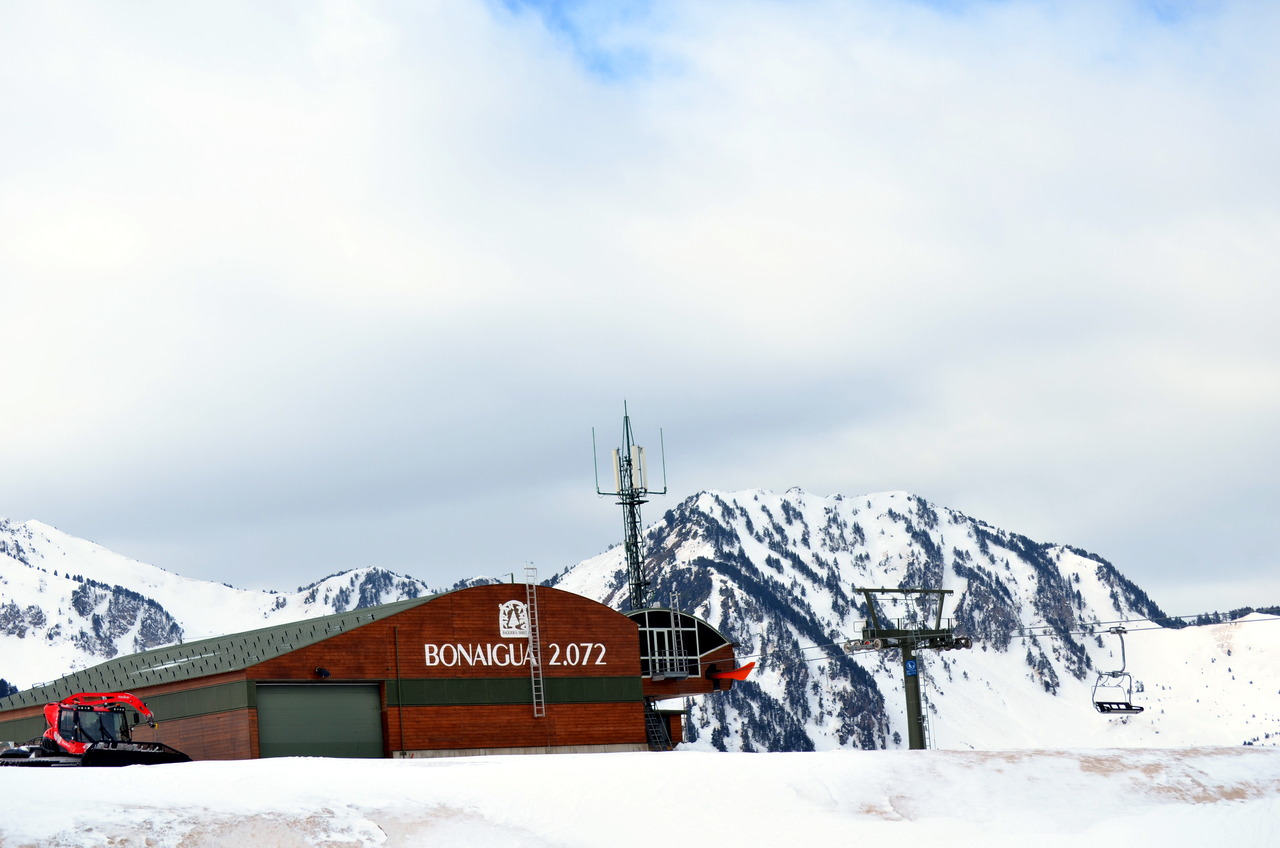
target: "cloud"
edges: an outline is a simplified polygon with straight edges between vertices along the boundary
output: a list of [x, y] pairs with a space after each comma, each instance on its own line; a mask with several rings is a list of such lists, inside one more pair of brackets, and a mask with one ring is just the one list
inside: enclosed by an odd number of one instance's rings
[[179, 571], [254, 585], [292, 585], [349, 564], [392, 563], [438, 583], [535, 559], [550, 570], [599, 551], [617, 537], [617, 515], [590, 493], [589, 427], [613, 427], [627, 397], [647, 443], [663, 425], [676, 492], [759, 486], [850, 492], [905, 488], [1032, 536], [1094, 548], [1161, 597], [1275, 603], [1235, 594], [1242, 580], [1273, 571], [1279, 554], [1262, 517], [1273, 512], [1280, 357], [1271, 327], [1279, 265], [1276, 13], [1265, 5], [758, 3], [737, 4], [511, 4], [216, 6], [154, 9], [7, 8], [0, 17], [0, 362], [0, 460], [6, 470], [0, 514], [39, 518]]

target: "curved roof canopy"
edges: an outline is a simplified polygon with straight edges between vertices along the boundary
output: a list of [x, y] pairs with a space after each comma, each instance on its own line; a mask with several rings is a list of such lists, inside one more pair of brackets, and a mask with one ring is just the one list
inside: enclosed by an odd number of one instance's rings
[[656, 680], [667, 678], [681, 678], [701, 675], [700, 659], [730, 643], [726, 637], [705, 621], [687, 613], [666, 608], [648, 608], [624, 613], [639, 626], [642, 676], [649, 676]]

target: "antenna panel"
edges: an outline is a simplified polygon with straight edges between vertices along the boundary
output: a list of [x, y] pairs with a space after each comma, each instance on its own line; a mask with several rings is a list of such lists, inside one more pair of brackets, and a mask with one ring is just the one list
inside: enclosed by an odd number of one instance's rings
[[619, 450], [614, 449], [612, 453], [613, 459], [613, 468], [615, 483], [614, 491], [620, 493], [622, 490], [621, 458], [619, 454]]
[[645, 450], [642, 446], [639, 450], [639, 455], [640, 463], [639, 463], [641, 483], [641, 488], [648, 490], [649, 486], [648, 487], [647, 467]]
[[642, 472], [642, 464], [641, 460], [642, 450], [638, 445], [632, 445], [630, 455], [632, 474], [632, 486], [637, 489], [643, 489], [644, 487]]

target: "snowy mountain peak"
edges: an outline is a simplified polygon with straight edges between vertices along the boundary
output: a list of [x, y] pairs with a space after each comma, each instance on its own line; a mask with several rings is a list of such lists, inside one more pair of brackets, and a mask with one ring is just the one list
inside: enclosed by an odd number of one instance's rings
[[292, 593], [246, 591], [221, 584], [187, 578], [129, 558], [36, 521], [16, 523], [0, 518], [0, 675], [10, 684], [23, 688], [122, 654], [259, 627], [266, 623], [300, 620], [432, 593], [424, 582], [375, 567], [360, 568], [332, 575]]
[[[946, 608], [958, 631], [975, 639], [973, 652], [925, 655], [920, 661], [934, 740], [943, 746], [991, 748], [1062, 744], [1152, 744], [1169, 725], [1157, 710], [1131, 721], [1100, 719], [1092, 709], [1090, 691], [1097, 669], [1118, 667], [1118, 643], [1106, 631], [1112, 622], [1148, 619], [1169, 621], [1159, 606], [1104, 558], [1067, 545], [1042, 544], [906, 492], [823, 497], [792, 489], [782, 494], [761, 490], [698, 493], [669, 510], [646, 533], [655, 601], [675, 603], [710, 621], [739, 644], [739, 656], [758, 659], [758, 672], [723, 698], [702, 700], [694, 709], [692, 725], [702, 731], [701, 745], [727, 750], [807, 750], [851, 746], [879, 748], [906, 744], [900, 660], [896, 651], [849, 656], [840, 649], [843, 640], [858, 637], [868, 613], [857, 587], [951, 589]], [[627, 590], [622, 550], [615, 549], [577, 565], [556, 577], [553, 584], [622, 608]], [[879, 597], [878, 615], [922, 624], [936, 616], [936, 600]], [[1231, 707], [1231, 722], [1204, 723], [1199, 736], [1237, 744], [1248, 735], [1246, 699]], [[1157, 637], [1183, 637], [1183, 632], [1159, 630], [1130, 640], [1130, 659], [1146, 658]], [[1212, 636], [1203, 631], [1184, 635], [1193, 642]], [[1280, 687], [1279, 667], [1264, 672], [1269, 677]], [[1274, 639], [1256, 628], [1248, 638]]]

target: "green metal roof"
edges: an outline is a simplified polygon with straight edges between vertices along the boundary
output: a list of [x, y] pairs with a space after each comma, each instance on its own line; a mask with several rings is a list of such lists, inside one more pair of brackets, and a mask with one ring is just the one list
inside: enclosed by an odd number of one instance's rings
[[245, 669], [264, 661], [325, 640], [342, 633], [391, 616], [441, 596], [432, 595], [423, 597], [188, 643], [180, 644], [124, 656], [66, 675], [55, 681], [31, 688], [0, 700], [0, 712], [24, 707], [39, 706], [82, 692], [130, 691], [159, 684], [192, 679]]

